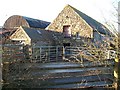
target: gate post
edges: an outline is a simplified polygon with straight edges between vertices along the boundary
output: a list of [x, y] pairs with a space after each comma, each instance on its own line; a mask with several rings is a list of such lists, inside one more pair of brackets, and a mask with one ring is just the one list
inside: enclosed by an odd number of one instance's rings
[[[115, 83], [115, 88], [116, 90], [120, 90], [120, 24], [118, 23], [118, 31], [117, 44], [117, 59], [115, 59], [115, 68], [114, 73], [115, 71], [114, 77], [116, 75], [115, 81], [116, 85]], [[118, 3], [118, 21], [119, 23], [120, 21], [120, 0]]]
[[1, 89], [2, 77], [2, 70], [3, 66], [2, 61], [2, 46], [0, 44], [0, 89]]
[[120, 82], [120, 62], [119, 58], [115, 58], [115, 62], [114, 73], [114, 79], [115, 77], [114, 84], [115, 90], [120, 90], [120, 84], [119, 86]]
[[58, 60], [58, 46], [56, 46], [56, 63]]
[[2, 66], [2, 61], [0, 61], [0, 90], [2, 89], [2, 80], [3, 82], [2, 75], [2, 68], [3, 64]]
[[9, 70], [9, 64], [11, 63], [7, 62], [3, 62], [2, 71], [2, 78], [3, 82], [8, 82], [8, 78]]
[[63, 45], [62, 54], [62, 58], [64, 61], [65, 57], [65, 47]]

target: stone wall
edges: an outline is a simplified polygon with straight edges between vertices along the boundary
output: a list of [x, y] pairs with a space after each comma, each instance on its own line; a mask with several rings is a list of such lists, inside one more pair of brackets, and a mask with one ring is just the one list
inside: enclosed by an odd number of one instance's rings
[[79, 35], [83, 37], [87, 37], [92, 38], [93, 36], [93, 29], [79, 16], [69, 5], [67, 6], [61, 11], [57, 17], [53, 22], [53, 23], [50, 24], [47, 28], [47, 29], [52, 30], [58, 31], [59, 32], [63, 32], [63, 26], [66, 25], [70, 25], [72, 35], [76, 35], [76, 32], [79, 32]]
[[11, 34], [13, 35], [9, 38], [12, 40], [15, 40], [15, 38], [17, 42], [18, 41], [24, 40], [24, 44], [27, 45], [31, 45], [31, 40], [28, 36], [27, 38], [27, 34], [24, 32], [25, 31], [21, 29], [23, 28], [18, 28], [14, 34]]

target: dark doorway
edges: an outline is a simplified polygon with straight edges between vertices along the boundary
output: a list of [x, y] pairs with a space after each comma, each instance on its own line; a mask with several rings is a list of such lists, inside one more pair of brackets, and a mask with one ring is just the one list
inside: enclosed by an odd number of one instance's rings
[[64, 50], [66, 51], [64, 51], [66, 55], [69, 55], [70, 53], [70, 48], [69, 50], [70, 44], [71, 43], [63, 43], [63, 45], [65, 49]]
[[63, 46], [66, 47], [66, 46], [70, 46], [70, 43], [63, 43]]

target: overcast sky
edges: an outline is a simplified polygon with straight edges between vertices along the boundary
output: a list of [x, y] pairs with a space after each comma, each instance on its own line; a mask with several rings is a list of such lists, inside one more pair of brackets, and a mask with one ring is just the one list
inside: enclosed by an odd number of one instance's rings
[[47, 21], [52, 22], [57, 16], [66, 5], [69, 4], [74, 7], [90, 16], [100, 22], [104, 24], [105, 19], [106, 20], [112, 22], [110, 21], [115, 21], [115, 17], [111, 14], [116, 11], [115, 10], [113, 7], [112, 3], [115, 5], [118, 5], [115, 3], [113, 3], [115, 1], [116, 2], [120, 1], [120, 0], [1, 0], [0, 9], [0, 26], [3, 26], [4, 23], [7, 18], [13, 15], [20, 15], [29, 17], [38, 19]]

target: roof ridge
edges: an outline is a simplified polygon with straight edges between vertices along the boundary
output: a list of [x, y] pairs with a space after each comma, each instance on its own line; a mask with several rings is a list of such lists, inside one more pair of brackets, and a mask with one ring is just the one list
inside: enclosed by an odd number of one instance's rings
[[[70, 5], [70, 6], [75, 12], [79, 14], [78, 12], [82, 13], [83, 14], [92, 19], [98, 22], [99, 24], [100, 22], [99, 22], [93, 18], [82, 12], [76, 8]], [[101, 23], [101, 24], [102, 24], [103, 23]]]
[[103, 26], [103, 24], [99, 22], [93, 18], [82, 12], [76, 8], [68, 4], [66, 5], [70, 7], [79, 15], [81, 15], [77, 12], [79, 12], [83, 14], [92, 19], [98, 23], [102, 24]]
[[41, 21], [45, 22], [50, 23], [49, 21], [38, 19], [25, 16], [22, 16], [23, 18], [28, 19], [34, 20]]

